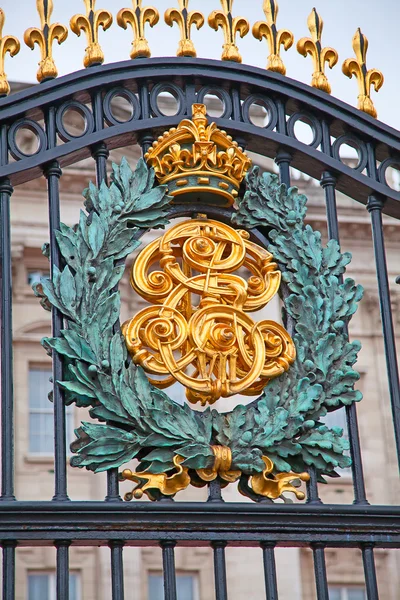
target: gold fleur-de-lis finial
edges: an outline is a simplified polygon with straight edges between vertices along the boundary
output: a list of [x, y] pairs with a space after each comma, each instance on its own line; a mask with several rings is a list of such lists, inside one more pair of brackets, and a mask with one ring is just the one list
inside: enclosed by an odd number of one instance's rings
[[366, 61], [366, 57], [368, 46], [368, 41], [365, 35], [362, 33], [360, 28], [358, 28], [353, 38], [352, 43], [356, 58], [350, 58], [345, 60], [342, 66], [343, 73], [350, 78], [354, 75], [357, 79], [359, 88], [358, 103], [358, 108], [376, 118], [377, 112], [373, 103], [370, 97], [370, 89], [373, 84], [376, 93], [382, 86], [384, 81], [384, 77], [381, 71], [374, 69], [367, 70]]
[[208, 22], [210, 26], [217, 31], [219, 26], [223, 30], [224, 36], [223, 52], [221, 58], [223, 60], [229, 61], [242, 62], [242, 58], [235, 42], [236, 34], [239, 33], [242, 38], [249, 32], [249, 24], [248, 20], [242, 17], [233, 17], [232, 14], [233, 0], [221, 0], [222, 10], [216, 10], [211, 13], [208, 18]]
[[196, 51], [192, 40], [191, 39], [191, 28], [194, 24], [198, 30], [204, 25], [204, 16], [199, 12], [194, 11], [190, 12], [188, 10], [189, 0], [179, 0], [179, 9], [175, 8], [170, 8], [166, 10], [164, 18], [167, 24], [172, 27], [174, 22], [176, 22], [180, 29], [181, 37], [177, 51], [177, 56], [196, 57]]
[[120, 27], [126, 29], [129, 23], [132, 26], [134, 37], [132, 44], [132, 49], [130, 55], [132, 59], [141, 57], [146, 58], [151, 56], [151, 54], [148, 42], [144, 35], [144, 31], [146, 22], [148, 22], [152, 28], [159, 20], [159, 14], [156, 8], [152, 7], [142, 7], [142, 0], [132, 0], [133, 9], [125, 8], [120, 10], [117, 15], [117, 22]]
[[63, 25], [58, 23], [50, 24], [50, 20], [53, 9], [53, 0], [37, 0], [36, 4], [38, 13], [40, 18], [41, 28], [30, 28], [25, 31], [24, 36], [24, 43], [33, 50], [35, 43], [38, 45], [41, 53], [41, 59], [39, 63], [39, 69], [37, 73], [37, 78], [40, 83], [46, 79], [57, 77], [58, 72], [53, 59], [52, 52], [52, 46], [55, 40], [60, 44], [65, 41], [68, 35], [68, 29]]
[[276, 24], [278, 12], [278, 6], [276, 0], [265, 0], [263, 6], [263, 10], [266, 17], [266, 21], [259, 21], [254, 24], [252, 31], [254, 37], [259, 40], [266, 39], [269, 47], [270, 53], [268, 57], [267, 69], [286, 75], [286, 69], [280, 55], [280, 47], [282, 44], [286, 51], [292, 46], [294, 39], [292, 32], [284, 29], [278, 30]]
[[3, 29], [5, 21], [5, 16], [4, 12], [0, 7], [0, 96], [8, 95], [10, 91], [10, 88], [4, 68], [4, 64], [5, 56], [7, 52], [13, 57], [19, 52], [20, 48], [20, 42], [16, 37], [8, 35], [3, 37]]
[[96, 0], [83, 0], [86, 10], [86, 15], [80, 14], [75, 14], [70, 21], [70, 29], [79, 37], [82, 31], [86, 34], [87, 40], [87, 45], [83, 62], [85, 67], [104, 63], [104, 55], [98, 40], [98, 31], [101, 26], [105, 32], [111, 25], [113, 20], [111, 13], [106, 10], [95, 10], [95, 6]]
[[325, 63], [326, 61], [331, 69], [336, 65], [338, 58], [338, 54], [336, 50], [330, 47], [322, 47], [321, 37], [323, 28], [323, 21], [314, 7], [308, 18], [307, 22], [308, 28], [311, 34], [311, 38], [301, 38], [297, 44], [297, 51], [305, 57], [309, 54], [312, 58], [314, 65], [314, 70], [311, 83], [312, 86], [328, 93], [331, 93], [331, 87], [325, 73]]

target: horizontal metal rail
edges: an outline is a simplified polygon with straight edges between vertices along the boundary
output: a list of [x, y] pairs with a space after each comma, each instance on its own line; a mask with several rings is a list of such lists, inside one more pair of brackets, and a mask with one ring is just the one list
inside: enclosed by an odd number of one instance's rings
[[128, 545], [152, 544], [164, 539], [197, 546], [202, 542], [226, 541], [231, 545], [258, 545], [263, 542], [271, 542], [284, 546], [308, 546], [313, 543], [321, 543], [330, 546], [356, 547], [361, 543], [369, 543], [379, 547], [400, 548], [400, 507], [394, 506], [328, 505], [271, 505], [257, 504], [250, 507], [248, 503], [155, 503], [57, 502], [19, 502], [0, 502], [0, 541], [18, 541], [20, 545], [51, 545], [58, 540], [71, 541], [73, 545], [107, 545], [110, 540], [124, 541]]

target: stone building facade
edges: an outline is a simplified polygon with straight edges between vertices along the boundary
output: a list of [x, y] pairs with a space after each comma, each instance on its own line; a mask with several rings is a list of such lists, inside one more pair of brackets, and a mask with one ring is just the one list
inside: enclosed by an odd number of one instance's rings
[[[41, 338], [50, 334], [50, 315], [41, 308], [31, 289], [31, 283], [49, 270], [48, 260], [41, 254], [41, 246], [48, 238], [46, 181], [42, 178], [16, 188], [12, 199], [13, 313], [15, 386], [16, 494], [18, 500], [51, 500], [54, 483], [51, 443], [51, 405], [46, 399], [50, 369], [50, 361], [40, 344]], [[339, 194], [338, 205], [342, 248], [354, 256], [347, 273], [365, 287], [365, 295], [351, 326], [351, 337], [359, 339], [363, 345], [358, 365], [361, 376], [359, 386], [365, 397], [358, 407], [358, 415], [367, 495], [371, 504], [394, 504], [398, 502], [399, 486], [396, 476], [397, 468], [380, 317], [369, 217], [364, 207]], [[111, 596], [109, 547], [70, 547], [71, 600], [108, 600]], [[17, 600], [55, 600], [55, 550], [50, 547], [25, 547], [17, 548]], [[126, 547], [124, 551], [125, 597], [129, 600], [161, 600], [161, 550], [156, 547]], [[213, 600], [214, 594], [212, 553], [208, 547], [193, 548], [177, 547], [176, 554], [179, 600]], [[311, 550], [298, 548], [276, 548], [279, 600], [316, 600]], [[265, 597], [261, 551], [257, 548], [228, 547], [226, 551], [229, 599], [260, 600]], [[328, 578], [332, 600], [365, 600], [364, 576], [360, 549], [326, 549]], [[86, 160], [64, 170], [61, 180], [61, 219], [69, 225], [77, 221], [82, 202], [82, 191], [89, 181], [95, 179], [93, 161]], [[375, 555], [381, 600], [397, 600], [400, 581], [400, 557], [397, 551], [378, 550]], [[72, 500], [103, 500], [106, 494], [106, 476], [68, 467], [68, 488]], [[400, 288], [396, 289], [395, 278], [399, 273], [400, 223], [387, 218], [385, 224], [388, 263], [397, 333], [400, 333]], [[308, 221], [326, 237], [325, 212], [322, 189], [313, 181], [293, 172], [293, 181], [308, 198]], [[340, 478], [319, 486], [323, 502], [353, 503], [351, 472], [345, 470]], [[125, 320], [137, 311], [140, 301], [129, 288], [128, 268], [121, 287], [123, 301], [121, 319]], [[118, 163], [124, 154], [133, 166], [139, 155], [137, 146], [112, 152], [111, 159]], [[68, 409], [69, 434], [72, 438], [72, 429], [88, 416], [83, 409]], [[204, 490], [189, 489], [176, 500], [205, 500]], [[224, 500], [231, 501], [242, 499], [232, 486], [224, 491]], [[274, 169], [273, 163], [258, 156], [253, 156], [254, 163], [266, 169]], [[270, 310], [271, 317], [279, 320], [279, 306], [277, 302]], [[333, 417], [339, 425], [345, 422], [341, 411]], [[130, 488], [127, 482], [121, 485], [122, 494]]]

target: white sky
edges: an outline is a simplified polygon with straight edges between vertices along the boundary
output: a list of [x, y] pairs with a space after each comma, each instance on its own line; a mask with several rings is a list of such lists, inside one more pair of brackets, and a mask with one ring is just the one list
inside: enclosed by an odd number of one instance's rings
[[[298, 39], [309, 35], [306, 20], [314, 4], [324, 22], [323, 45], [333, 46], [339, 53], [339, 62], [332, 71], [327, 69], [333, 95], [354, 106], [357, 101], [358, 88], [355, 79], [350, 80], [341, 73], [341, 65], [344, 59], [353, 56], [352, 38], [358, 26], [367, 37], [369, 44], [366, 66], [378, 68], [384, 73], [385, 82], [378, 94], [371, 92], [380, 119], [400, 130], [400, 116], [399, 103], [400, 93], [399, 72], [400, 38], [399, 30], [400, 0], [332, 0], [279, 0], [278, 26], [293, 31], [296, 42], [288, 52], [282, 52], [288, 76], [310, 84], [312, 71], [311, 57], [304, 58], [298, 54], [295, 45]], [[128, 59], [132, 37], [131, 29], [124, 31], [116, 25], [115, 15], [122, 6], [130, 6], [129, 0], [97, 0], [97, 8], [106, 8], [114, 15], [114, 23], [108, 31], [99, 33], [106, 63]], [[152, 30], [146, 25], [146, 30], [153, 56], [174, 56], [179, 38], [178, 26], [174, 25], [173, 31], [163, 22], [163, 15], [166, 8], [179, 5], [177, 0], [143, 0], [143, 5], [151, 4], [159, 10], [161, 18], [158, 25]], [[22, 41], [24, 29], [40, 25], [35, 0], [0, 0], [0, 4], [7, 16], [3, 34], [15, 34]], [[54, 55], [60, 75], [81, 69], [86, 41], [82, 33], [80, 39], [70, 31], [68, 38], [62, 46], [54, 45]], [[38, 46], [33, 52], [22, 42], [20, 53], [12, 59], [6, 57], [6, 71], [11, 81], [34, 82], [39, 58]], [[222, 31], [214, 32], [206, 23], [199, 32], [193, 30], [192, 36], [199, 58], [220, 58], [222, 40]], [[238, 45], [243, 57], [243, 63], [265, 67], [268, 52], [266, 41], [258, 42], [250, 34], [242, 40], [238, 39]], [[84, 10], [83, 0], [54, 0], [53, 20], [68, 25], [71, 16]], [[251, 25], [258, 20], [263, 19], [262, 0], [234, 0], [234, 14], [248, 17]], [[207, 17], [212, 10], [219, 7], [219, 0], [191, 0], [189, 8], [200, 10]]]

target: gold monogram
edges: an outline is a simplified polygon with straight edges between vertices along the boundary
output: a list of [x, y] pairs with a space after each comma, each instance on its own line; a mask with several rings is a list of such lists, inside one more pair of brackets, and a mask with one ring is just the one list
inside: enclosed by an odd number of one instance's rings
[[[236, 394], [257, 395], [270, 379], [285, 372], [296, 357], [292, 339], [282, 326], [269, 319], [255, 323], [247, 313], [259, 310], [267, 304], [279, 289], [281, 276], [271, 254], [249, 240], [249, 234], [213, 220], [197, 219], [177, 224], [141, 251], [132, 268], [131, 283], [137, 293], [154, 305], [142, 310], [122, 327], [126, 342], [135, 363], [141, 365], [148, 374], [157, 376], [150, 381], [158, 387], [165, 388], [178, 381], [185, 387], [189, 402], [213, 403], [221, 397], [229, 397]], [[236, 273], [239, 269], [248, 273], [247, 279]]]

